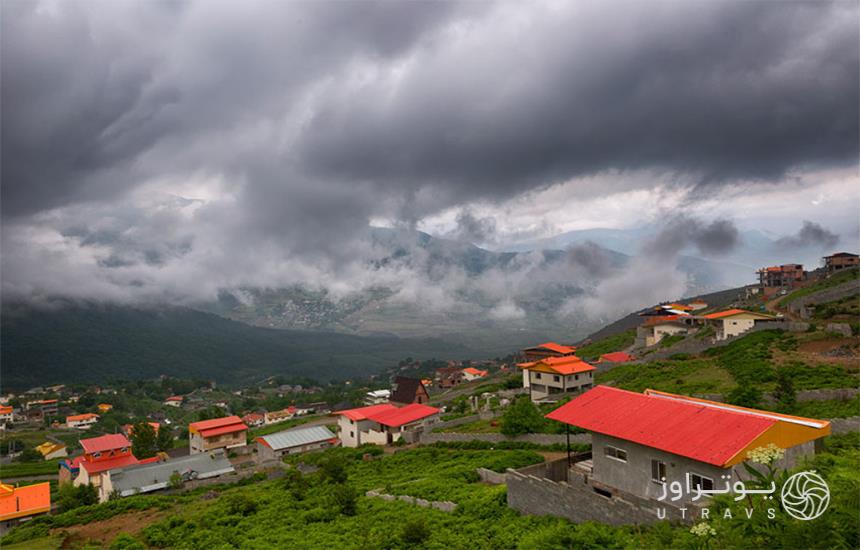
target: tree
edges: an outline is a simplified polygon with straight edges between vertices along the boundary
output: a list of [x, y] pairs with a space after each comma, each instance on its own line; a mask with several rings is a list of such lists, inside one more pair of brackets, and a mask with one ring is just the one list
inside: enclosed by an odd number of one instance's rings
[[131, 437], [132, 447], [132, 454], [139, 459], [155, 456], [157, 449], [156, 443], [157, 443], [155, 430], [148, 422], [140, 422], [133, 425]]
[[781, 368], [777, 370], [776, 386], [773, 393], [774, 397], [777, 401], [779, 411], [789, 413], [794, 409], [796, 402], [796, 394], [792, 379], [787, 369]]
[[422, 519], [408, 520], [403, 526], [400, 537], [401, 541], [408, 547], [413, 547], [419, 545], [429, 538], [431, 534], [430, 529]]
[[173, 472], [169, 479], [169, 486], [173, 489], [178, 489], [182, 488], [183, 484], [183, 480], [181, 475], [177, 472]]
[[98, 493], [95, 487], [91, 484], [81, 485], [76, 487], [70, 483], [60, 485], [57, 494], [57, 501], [63, 511], [65, 511], [82, 506], [90, 505], [98, 503]]
[[731, 404], [751, 408], [759, 408], [762, 397], [761, 391], [750, 383], [746, 383], [737, 387], [728, 394], [727, 398], [727, 402]]
[[166, 426], [161, 426], [158, 431], [156, 437], [156, 449], [161, 452], [166, 452], [173, 448], [173, 437], [170, 429]]
[[334, 487], [332, 492], [336, 506], [337, 506], [341, 514], [349, 516], [355, 515], [357, 511], [357, 493], [354, 487], [347, 483], [340, 483]]
[[525, 396], [520, 396], [505, 412], [502, 417], [501, 427], [501, 431], [504, 435], [513, 436], [529, 433], [534, 433], [539, 431], [544, 421], [539, 409], [532, 403], [529, 397]]

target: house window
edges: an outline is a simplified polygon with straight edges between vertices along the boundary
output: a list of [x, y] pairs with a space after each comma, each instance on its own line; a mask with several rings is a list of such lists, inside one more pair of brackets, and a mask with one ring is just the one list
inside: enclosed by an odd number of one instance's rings
[[92, 453], [93, 458], [97, 458], [101, 457], [101, 452], [96, 452]]
[[663, 484], [666, 479], [666, 463], [661, 461], [651, 459], [651, 477], [652, 481], [659, 484]]
[[604, 454], [609, 458], [623, 462], [627, 463], [627, 453], [625, 450], [615, 447], [607, 445], [604, 449]]
[[541, 379], [541, 374], [539, 373], [535, 373], [535, 378], [537, 379]]
[[701, 490], [712, 490], [714, 487], [714, 483], [713, 479], [693, 473], [690, 473], [690, 485], [694, 490], [697, 488], [701, 488]]
[[579, 378], [578, 374], [574, 375], [574, 380], [578, 380]]
[[353, 438], [354, 438], [354, 431], [350, 431], [350, 437]]
[[560, 376], [556, 375], [554, 375], [553, 378], [554, 382], [560, 382]]

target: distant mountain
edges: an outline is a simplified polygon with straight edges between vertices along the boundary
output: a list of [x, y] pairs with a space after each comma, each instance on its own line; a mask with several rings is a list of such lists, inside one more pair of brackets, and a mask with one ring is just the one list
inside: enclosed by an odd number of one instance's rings
[[[568, 341], [583, 337], [603, 324], [604, 320], [585, 317], [578, 312], [571, 313], [570, 301], [589, 294], [605, 280], [623, 271], [632, 257], [587, 241], [566, 247], [515, 252], [493, 252], [465, 242], [434, 237], [424, 232], [374, 227], [369, 233], [373, 254], [366, 260], [370, 269], [394, 273], [403, 278], [400, 285], [377, 285], [336, 297], [326, 288], [312, 290], [303, 286], [273, 289], [245, 288], [223, 292], [216, 302], [194, 305], [199, 309], [258, 326], [273, 328], [335, 331], [361, 335], [394, 334], [403, 337], [438, 337], [470, 347], [498, 349], [550, 338]], [[753, 275], [747, 266], [684, 256], [678, 259], [678, 266], [688, 277], [687, 295], [737, 286], [733, 283], [739, 276], [749, 280]]]
[[459, 358], [485, 357], [493, 350], [474, 349], [438, 339], [405, 339], [392, 336], [360, 336], [332, 333], [266, 329], [228, 320], [215, 315], [180, 307], [160, 307], [142, 308], [88, 304], [59, 304], [47, 309], [6, 303], [0, 323], [0, 360], [3, 368], [2, 391], [52, 383], [103, 382], [118, 379], [152, 378], [162, 374], [187, 378], [211, 379], [228, 383], [252, 383], [270, 375], [303, 376], [322, 381], [339, 380], [376, 373], [404, 358]]

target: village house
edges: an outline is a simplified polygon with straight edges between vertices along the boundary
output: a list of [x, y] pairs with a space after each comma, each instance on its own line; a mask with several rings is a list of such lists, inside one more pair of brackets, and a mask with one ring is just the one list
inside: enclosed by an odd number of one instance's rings
[[92, 413], [85, 413], [83, 414], [67, 416], [65, 420], [67, 428], [73, 428], [83, 430], [89, 429], [93, 424], [97, 423], [100, 418], [98, 414]]
[[254, 413], [249, 413], [241, 417], [243, 422], [250, 427], [256, 427], [264, 425], [265, 419], [264, 414]]
[[38, 411], [41, 413], [41, 417], [45, 417], [56, 416], [58, 412], [58, 399], [46, 399], [42, 400], [31, 401], [26, 404], [26, 408], [28, 412], [33, 411]]
[[266, 412], [264, 415], [264, 425], [269, 425], [285, 421], [293, 418], [296, 414], [296, 406], [290, 406], [286, 408], [278, 411]]
[[391, 403], [398, 404], [410, 404], [412, 403], [425, 404], [429, 403], [429, 395], [421, 380], [407, 377], [397, 376], [394, 381], [389, 399]]
[[436, 370], [436, 378], [438, 387], [444, 389], [453, 387], [463, 382], [463, 376], [462, 369], [457, 366], [450, 366], [448, 367], [440, 368]]
[[312, 426], [310, 427], [301, 427], [262, 436], [256, 438], [257, 461], [262, 462], [278, 460], [285, 455], [302, 453], [315, 450], [325, 449], [337, 445], [340, 441], [326, 426]]
[[68, 456], [66, 444], [47, 441], [35, 447], [36, 450], [42, 455], [44, 460], [51, 460], [56, 458], [60, 458]]
[[738, 309], [731, 309], [705, 315], [703, 317], [707, 323], [714, 327], [716, 340], [722, 340], [742, 334], [754, 328], [757, 324], [778, 321], [777, 317], [767, 314], [751, 312], [746, 310]]
[[0, 425], [6, 426], [4, 425], [8, 423], [10, 424], [13, 423], [13, 419], [14, 411], [13, 407], [9, 406], [0, 406]]
[[806, 274], [801, 264], [785, 264], [785, 265], [765, 267], [758, 270], [757, 273], [759, 277], [759, 285], [762, 291], [765, 296], [771, 296], [781, 291], [795, 288], [801, 284], [806, 279]]
[[357, 447], [363, 444], [387, 445], [402, 439], [413, 443], [423, 430], [439, 420], [440, 409], [421, 404], [414, 403], [399, 408], [391, 404], [383, 404], [333, 412], [338, 416], [339, 436], [342, 445], [346, 447]]
[[[772, 445], [785, 450], [785, 455], [775, 466], [788, 469], [815, 452], [816, 442], [831, 433], [830, 422], [769, 412], [650, 390], [638, 393], [605, 386], [598, 386], [548, 414], [547, 418], [589, 431], [592, 439], [592, 451], [561, 460], [551, 475], [566, 484], [564, 491], [571, 499], [566, 506], [565, 515], [577, 521], [603, 520], [611, 508], [630, 508], [630, 515], [619, 521], [633, 523], [655, 520], [656, 505], [669, 483], [687, 488], [673, 506], [696, 506], [696, 489], [711, 490], [733, 481], [750, 479], [750, 475], [742, 465], [754, 450]], [[509, 501], [515, 509], [534, 513], [535, 494], [530, 495], [530, 504], [521, 498], [522, 478], [514, 475], [508, 494]], [[563, 508], [557, 501], [561, 496], [557, 492], [547, 493], [546, 512], [552, 514]]]
[[485, 377], [489, 374], [487, 370], [480, 370], [472, 367], [468, 367], [463, 369], [463, 377], [465, 381], [472, 381], [480, 379]]
[[166, 406], [177, 407], [181, 407], [184, 399], [183, 396], [176, 395], [167, 397], [162, 404]]
[[19, 523], [30, 519], [38, 515], [49, 513], [51, 508], [51, 491], [49, 482], [45, 482], [17, 487], [9, 484], [0, 483], [0, 532], [12, 527]]
[[182, 482], [208, 479], [236, 472], [222, 448], [208, 453], [199, 453], [176, 458], [165, 461], [157, 461], [132, 467], [112, 470], [110, 474], [111, 483], [114, 493], [120, 497], [124, 497], [156, 491], [170, 487], [172, 480], [176, 474]]
[[364, 403], [367, 405], [371, 405], [387, 403], [391, 396], [391, 390], [387, 389], [380, 389], [367, 392], [365, 396]]
[[225, 449], [244, 447], [247, 442], [247, 427], [237, 415], [220, 418], [189, 423], [189, 445], [191, 454], [205, 452], [220, 448]]
[[76, 486], [91, 484], [97, 489], [100, 503], [108, 500], [113, 490], [110, 475], [110, 470], [136, 465], [141, 462], [132, 454], [130, 441], [123, 434], [110, 434], [94, 438], [81, 439], [80, 443], [83, 449], [83, 454], [73, 459], [61, 461], [59, 471], [59, 484], [71, 482]]
[[689, 315], [675, 315], [653, 316], [646, 319], [644, 323], [637, 328], [636, 342], [637, 346], [649, 347], [658, 344], [664, 337], [679, 334], [686, 334], [690, 327], [689, 322]]
[[841, 252], [823, 258], [825, 271], [828, 276], [844, 269], [860, 266], [860, 255], [845, 252]]
[[[575, 354], [576, 350], [575, 346], [562, 345], [554, 342], [546, 342], [535, 346], [523, 349], [522, 354], [526, 362], [535, 362], [545, 358], [571, 356]], [[523, 387], [528, 388], [530, 383], [528, 371], [523, 369]]]
[[585, 389], [591, 388], [593, 384], [595, 367], [576, 356], [564, 356], [560, 357], [547, 357], [540, 360], [518, 364], [519, 368], [523, 370], [528, 380], [528, 386], [530, 398], [534, 402], [555, 401], [561, 397], [577, 393]]
[[96, 406], [99, 412], [99, 413], [104, 414], [111, 411], [113, 409], [113, 405], [111, 404], [105, 403], [101, 403]]

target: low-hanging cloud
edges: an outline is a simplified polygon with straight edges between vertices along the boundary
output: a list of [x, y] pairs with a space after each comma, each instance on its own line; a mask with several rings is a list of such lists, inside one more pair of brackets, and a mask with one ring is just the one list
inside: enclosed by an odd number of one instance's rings
[[802, 226], [795, 235], [787, 236], [781, 238], [776, 242], [777, 246], [784, 249], [799, 248], [809, 248], [813, 247], [821, 249], [829, 249], [835, 246], [839, 243], [839, 236], [821, 225], [817, 223], [805, 220]]

